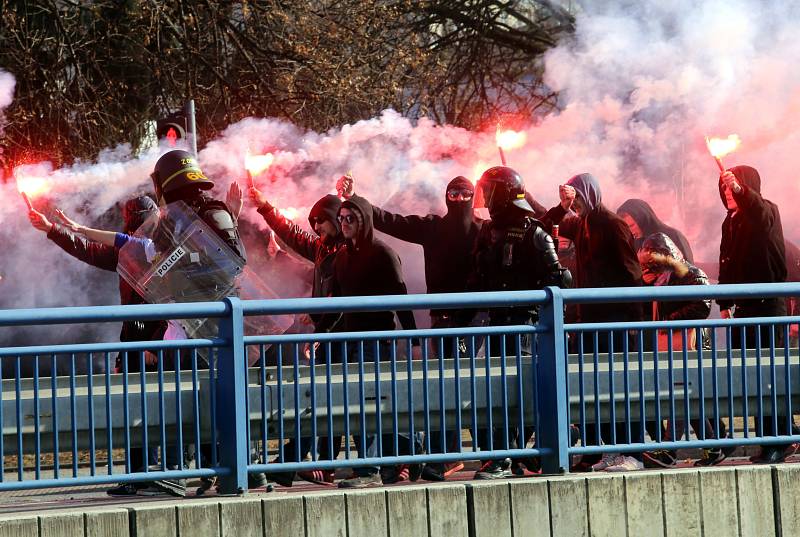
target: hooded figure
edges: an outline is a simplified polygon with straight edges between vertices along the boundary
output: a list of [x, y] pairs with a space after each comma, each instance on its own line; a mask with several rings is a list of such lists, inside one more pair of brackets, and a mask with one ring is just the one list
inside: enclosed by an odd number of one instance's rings
[[[708, 285], [708, 277], [702, 270], [694, 266], [685, 260], [680, 250], [666, 234], [659, 232], [646, 237], [637, 255], [642, 268], [644, 283], [648, 285]], [[706, 319], [710, 313], [711, 307], [710, 300], [698, 300], [689, 301], [673, 301], [657, 302], [653, 320], [677, 320]], [[694, 339], [695, 331], [690, 331], [689, 337]]]
[[[641, 285], [641, 270], [633, 244], [633, 237], [627, 224], [603, 205], [599, 183], [591, 174], [585, 173], [571, 178], [566, 184], [574, 188], [582, 210], [581, 216], [576, 216], [561, 204], [550, 209], [543, 219], [547, 230], [558, 223], [560, 235], [572, 240], [575, 246], [576, 260], [575, 287], [583, 288], [604, 287], [635, 287]], [[577, 310], [578, 322], [633, 321], [642, 320], [642, 309], [639, 303], [617, 303], [613, 304], [579, 304]]]
[[[375, 229], [404, 241], [421, 245], [423, 249], [426, 285], [428, 293], [462, 292], [466, 290], [466, 284], [469, 273], [471, 255], [475, 239], [477, 235], [480, 221], [474, 217], [473, 210], [474, 186], [468, 179], [459, 175], [449, 182], [445, 191], [447, 212], [444, 216], [430, 214], [426, 216], [409, 215], [403, 216], [373, 206], [373, 218]], [[441, 310], [431, 312], [432, 317], [449, 314]]]
[[[402, 274], [400, 257], [388, 245], [374, 238], [373, 225], [373, 206], [365, 199], [354, 194], [351, 198], [342, 202], [339, 212], [340, 218], [344, 208], [349, 210], [355, 217], [358, 226], [357, 235], [354, 239], [345, 239], [345, 247], [338, 250], [334, 263], [335, 285], [334, 296], [366, 296], [407, 294], [407, 290]], [[341, 331], [395, 330], [394, 311], [383, 312], [348, 312], [341, 316]], [[411, 311], [398, 311], [397, 316], [403, 329], [416, 329], [416, 324]]]
[[[326, 297], [333, 296], [334, 278], [334, 270], [333, 266], [336, 253], [344, 244], [337, 216], [342, 201], [336, 196], [327, 194], [316, 202], [309, 213], [308, 221], [317, 234], [313, 235], [305, 231], [284, 216], [268, 202], [264, 202], [258, 209], [267, 224], [286, 245], [303, 257], [314, 263], [314, 271], [312, 289], [312, 297]], [[335, 331], [335, 320], [339, 318], [337, 314], [310, 314], [315, 326], [315, 332]]]
[[[616, 211], [617, 215], [626, 220], [633, 234], [636, 248], [640, 248], [645, 238], [656, 233], [662, 233], [668, 236], [671, 240], [680, 250], [684, 258], [690, 263], [694, 263], [692, 250], [686, 237], [679, 231], [667, 225], [659, 219], [650, 205], [641, 199], [628, 199]], [[635, 224], [635, 229], [631, 226], [631, 222], [627, 221], [626, 216]]]
[[[785, 282], [787, 274], [784, 238], [778, 206], [760, 195], [761, 181], [758, 171], [749, 166], [737, 166], [728, 170], [735, 176], [740, 188], [739, 192], [729, 192], [737, 208], [729, 208], [725, 187], [721, 179], [719, 183], [720, 198], [728, 211], [722, 226], [719, 278], [719, 284]], [[735, 317], [785, 315], [785, 306], [782, 299], [722, 299], [717, 301], [722, 310], [736, 306]], [[754, 344], [754, 338], [749, 338], [749, 344]]]
[[[737, 166], [728, 170], [736, 179], [729, 189], [723, 180], [724, 174], [720, 176], [719, 185], [720, 198], [728, 211], [722, 225], [719, 283], [727, 284], [784, 282], [787, 276], [785, 245], [779, 210], [775, 204], [761, 196], [761, 179], [756, 169], [749, 166]], [[717, 301], [723, 314], [735, 306], [733, 316], [737, 318], [782, 316], [786, 314], [786, 304], [782, 298], [766, 298], [762, 299], [722, 299]], [[747, 326], [745, 330], [745, 341], [740, 330], [733, 330], [729, 345], [734, 348], [755, 347], [757, 343], [756, 326]], [[786, 445], [771, 445], [763, 447], [758, 462], [777, 463], [784, 459]], [[771, 410], [765, 409], [763, 431], [766, 436], [776, 434], [771, 417]], [[769, 325], [761, 325], [760, 332], [761, 345], [768, 347], [772, 337]], [[779, 434], [790, 434], [783, 411], [779, 409], [777, 421]], [[783, 344], [783, 330], [775, 330], [774, 340], [776, 347]]]

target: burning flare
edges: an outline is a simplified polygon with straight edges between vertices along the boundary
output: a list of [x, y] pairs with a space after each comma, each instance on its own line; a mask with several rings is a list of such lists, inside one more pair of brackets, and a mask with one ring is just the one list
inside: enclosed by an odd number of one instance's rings
[[28, 197], [36, 197], [47, 192], [49, 189], [48, 183], [44, 177], [29, 175], [24, 174], [18, 167], [13, 171], [18, 191]]
[[300, 213], [299, 209], [293, 207], [279, 208], [279, 212], [286, 218], [290, 220], [295, 220]]
[[718, 166], [721, 173], [726, 171], [721, 159], [725, 156], [736, 150], [741, 143], [741, 140], [737, 134], [732, 134], [725, 138], [705, 138], [708, 149], [710, 153], [714, 158]]
[[248, 152], [245, 157], [245, 169], [253, 176], [257, 176], [268, 168], [274, 162], [274, 155], [271, 153], [267, 153], [263, 155], [252, 155]]
[[735, 151], [741, 143], [741, 138], [736, 134], [732, 134], [725, 138], [712, 138], [706, 137], [706, 142], [709, 152], [716, 158], [721, 158]]
[[498, 147], [506, 151], [521, 147], [525, 144], [526, 138], [526, 133], [521, 131], [519, 132], [512, 130], [500, 130], [499, 125], [496, 132], [496, 143]]

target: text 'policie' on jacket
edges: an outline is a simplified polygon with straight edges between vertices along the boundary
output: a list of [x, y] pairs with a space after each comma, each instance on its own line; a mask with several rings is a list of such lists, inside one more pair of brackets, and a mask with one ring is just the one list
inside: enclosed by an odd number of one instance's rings
[[[359, 223], [359, 237], [355, 244], [349, 240], [345, 241], [345, 246], [337, 252], [334, 264], [335, 276], [335, 296], [355, 296], [400, 295], [407, 294], [407, 289], [402, 275], [400, 259], [396, 252], [383, 242], [374, 238], [372, 219], [373, 213], [372, 206], [365, 198], [355, 195], [342, 203], [342, 207], [350, 210], [357, 216]], [[341, 318], [339, 330], [346, 331], [395, 330], [394, 311], [383, 312], [362, 312], [344, 313]], [[403, 329], [409, 330], [417, 328], [411, 311], [397, 311], [397, 316]]]
[[[761, 196], [761, 180], [757, 170], [748, 166], [737, 166], [729, 169], [735, 176], [742, 189], [739, 193], [733, 192], [733, 197], [739, 207], [736, 213], [729, 211], [722, 225], [722, 238], [720, 248], [719, 284], [745, 283], [768, 283], [785, 281], [787, 274], [785, 248], [781, 220], [778, 208], [775, 204]], [[736, 304], [742, 315], [747, 310], [755, 310], [751, 313], [768, 314], [782, 314], [783, 310], [779, 299], [763, 300], [751, 300], [732, 299], [717, 301], [721, 308], [726, 309]], [[725, 188], [720, 179], [719, 191], [723, 204], [727, 208], [725, 197]]]
[[[303, 257], [314, 263], [314, 269], [312, 291], [312, 297], [329, 297], [334, 295], [334, 263], [336, 254], [345, 244], [340, 232], [332, 244], [325, 244], [321, 238], [305, 231], [281, 214], [278, 210], [267, 203], [258, 209], [267, 224], [286, 245]], [[339, 225], [336, 217], [341, 201], [335, 195], [326, 195], [315, 203], [309, 214], [309, 222], [317, 217], [323, 216], [331, 221], [338, 229]], [[315, 326], [315, 332], [335, 330], [335, 320], [339, 314], [310, 314]]]

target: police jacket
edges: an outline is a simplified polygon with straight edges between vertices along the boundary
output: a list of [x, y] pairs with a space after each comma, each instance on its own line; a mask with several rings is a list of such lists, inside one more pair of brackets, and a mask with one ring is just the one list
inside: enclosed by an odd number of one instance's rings
[[[520, 215], [508, 223], [502, 223], [495, 220], [485, 222], [481, 228], [476, 240], [472, 280], [469, 287], [479, 291], [517, 291], [539, 289], [549, 286], [568, 287], [571, 281], [571, 274], [560, 265], [552, 238], [542, 229], [542, 223], [529, 216]], [[493, 323], [528, 322], [536, 319], [536, 308], [495, 308], [490, 311], [490, 317]]]

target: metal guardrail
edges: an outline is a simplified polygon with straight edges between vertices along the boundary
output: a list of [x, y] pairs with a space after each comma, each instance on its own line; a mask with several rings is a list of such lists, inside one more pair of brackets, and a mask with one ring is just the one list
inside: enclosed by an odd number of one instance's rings
[[[219, 318], [219, 337], [203, 340], [40, 346], [1, 349], [0, 424], [0, 490], [219, 475], [223, 492], [246, 491], [247, 473], [492, 458], [541, 456], [546, 472], [568, 471], [569, 454], [668, 448], [800, 442], [788, 427], [799, 402], [794, 380], [800, 372], [798, 349], [788, 344], [788, 328], [800, 318], [778, 318], [564, 325], [563, 311], [565, 303], [800, 295], [800, 284], [616, 289], [547, 290], [530, 292], [242, 301], [234, 298], [214, 303], [0, 311], [0, 326], [209, 317]], [[430, 330], [321, 334], [244, 335], [244, 316], [337, 311], [380, 311], [404, 309], [485, 308], [502, 305], [539, 305], [537, 326], [483, 326]], [[81, 374], [74, 367], [76, 354], [102, 355], [108, 365], [114, 352], [141, 354], [145, 349], [159, 354], [161, 367], [156, 372]], [[715, 329], [709, 350], [646, 349], [644, 342], [660, 329], [686, 334], [704, 327]], [[567, 339], [584, 332], [599, 340], [611, 331], [633, 333], [632, 341], [610, 352], [567, 352]], [[771, 339], [750, 350], [722, 345], [723, 333], [754, 325], [773, 326]], [[692, 420], [712, 420], [714, 435], [697, 430], [697, 440], [676, 440]], [[602, 438], [595, 423], [621, 423], [623, 434]], [[404, 350], [415, 337], [424, 343], [423, 360], [413, 360]], [[175, 466], [189, 445], [200, 446], [191, 468]], [[143, 461], [158, 447], [160, 462], [148, 468], [134, 468], [136, 452]], [[661, 424], [646, 443], [634, 433], [649, 422]], [[181, 350], [184, 354], [183, 369], [172, 369], [163, 358]], [[67, 363], [67, 376], [39, 376], [40, 363], [62, 371]], [[342, 457], [330, 455], [339, 435], [348, 439]], [[718, 422], [738, 424], [729, 438], [721, 438]], [[581, 444], [570, 447], [570, 422], [579, 427]], [[33, 360], [33, 378], [21, 378], [21, 363]], [[467, 351], [442, 352], [460, 339]], [[260, 356], [261, 363], [247, 369], [247, 354]], [[211, 357], [211, 370], [204, 369], [197, 352]], [[534, 339], [529, 354], [519, 344], [525, 336]], [[304, 344], [321, 343], [306, 358]], [[785, 334], [787, 343], [779, 347], [774, 334]], [[473, 438], [469, 447], [461, 439], [466, 433]], [[361, 455], [351, 451], [350, 436]], [[308, 445], [316, 446], [303, 461]]]

